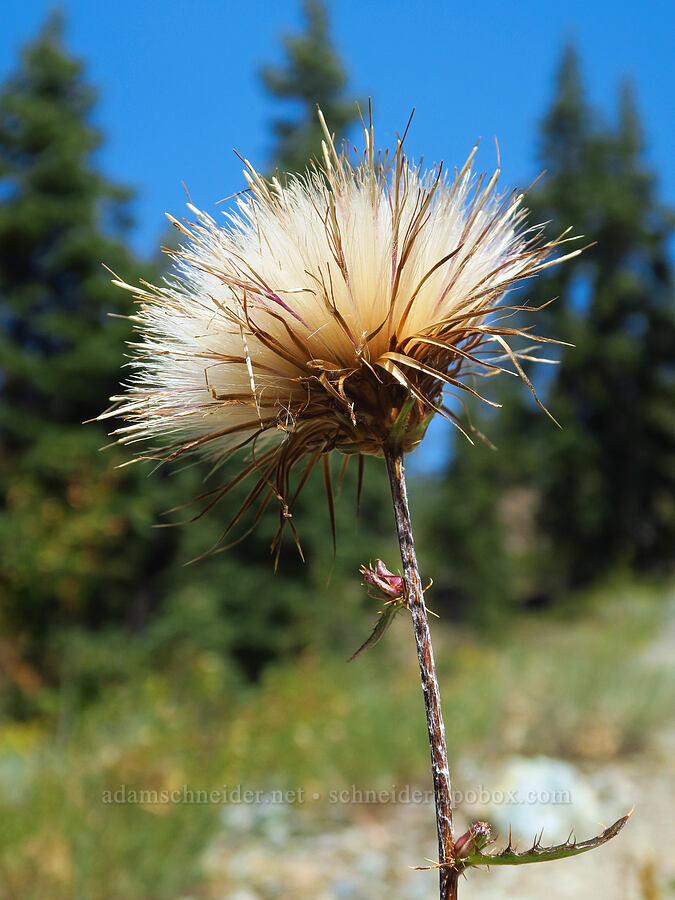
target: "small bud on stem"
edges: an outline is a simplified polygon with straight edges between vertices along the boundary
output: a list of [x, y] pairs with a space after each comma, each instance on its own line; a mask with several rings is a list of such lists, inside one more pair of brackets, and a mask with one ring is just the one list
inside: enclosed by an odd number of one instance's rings
[[371, 588], [375, 588], [375, 591], [369, 590], [369, 595], [377, 599], [382, 599], [386, 601], [403, 599], [405, 590], [402, 576], [391, 572], [381, 559], [376, 559], [375, 567], [362, 565], [361, 570], [365, 583]]
[[491, 830], [490, 825], [486, 822], [478, 822], [471, 825], [466, 832], [456, 839], [454, 846], [456, 859], [462, 859], [468, 857], [482, 850], [489, 842], [491, 838]]

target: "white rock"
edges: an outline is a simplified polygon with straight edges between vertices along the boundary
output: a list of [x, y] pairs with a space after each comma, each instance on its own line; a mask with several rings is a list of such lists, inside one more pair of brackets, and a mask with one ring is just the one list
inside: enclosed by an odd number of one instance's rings
[[603, 828], [601, 824], [606, 816], [597, 794], [585, 776], [571, 763], [543, 756], [533, 758], [513, 757], [505, 764], [494, 784], [479, 789], [477, 801], [473, 806], [478, 813], [493, 824], [502, 837], [506, 837], [510, 826], [515, 843], [520, 838], [522, 848], [544, 829], [544, 843], [555, 843], [566, 839], [572, 829], [580, 840], [590, 836]]

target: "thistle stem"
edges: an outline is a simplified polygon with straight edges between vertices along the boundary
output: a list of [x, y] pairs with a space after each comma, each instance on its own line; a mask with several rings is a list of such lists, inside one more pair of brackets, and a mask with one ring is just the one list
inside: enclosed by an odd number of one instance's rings
[[[403, 454], [396, 446], [385, 447], [384, 452], [390, 483], [402, 563], [406, 597], [412, 618], [424, 696], [431, 756], [440, 863], [450, 862], [454, 858], [451, 787], [439, 688], [435, 668], [431, 638], [421, 579], [419, 574], [413, 540], [412, 527], [407, 498]], [[440, 900], [456, 900], [457, 894], [458, 873], [451, 866], [440, 867]]]

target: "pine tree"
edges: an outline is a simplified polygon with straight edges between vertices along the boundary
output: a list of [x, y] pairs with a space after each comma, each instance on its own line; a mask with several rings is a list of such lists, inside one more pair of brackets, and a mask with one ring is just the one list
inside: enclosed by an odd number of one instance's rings
[[303, 9], [306, 21], [306, 33], [299, 35], [286, 36], [284, 42], [287, 58], [284, 67], [264, 66], [261, 72], [262, 81], [269, 93], [282, 100], [294, 102], [300, 106], [300, 116], [296, 118], [282, 118], [275, 121], [273, 127], [277, 140], [273, 153], [274, 165], [282, 172], [302, 172], [311, 158], [320, 154], [323, 135], [317, 116], [316, 107], [320, 106], [330, 129], [341, 139], [358, 115], [355, 103], [344, 98], [347, 79], [344, 67], [330, 39], [328, 15], [323, 0], [303, 0]]
[[632, 88], [626, 83], [620, 90], [617, 126], [609, 126], [585, 103], [577, 64], [569, 51], [560, 69], [555, 106], [543, 126], [542, 162], [550, 174], [534, 198], [535, 215], [551, 221], [552, 230], [572, 224], [593, 246], [535, 291], [534, 302], [546, 292], [560, 298], [551, 308], [552, 328], [576, 347], [564, 350], [560, 368], [549, 392], [549, 403], [565, 427], [544, 445], [540, 478], [542, 494], [541, 520], [572, 584], [586, 581], [620, 563], [644, 570], [669, 564], [675, 542], [675, 414], [675, 305], [674, 278], [668, 248], [675, 223], [674, 215], [658, 200], [656, 179], [644, 162], [644, 140]]
[[43, 671], [51, 669], [45, 654], [57, 632], [69, 625], [96, 627], [111, 621], [139, 620], [156, 601], [155, 577], [164, 570], [174, 540], [150, 531], [159, 500], [138, 490], [142, 475], [114, 468], [123, 456], [97, 452], [108, 440], [103, 428], [81, 424], [98, 413], [117, 386], [129, 324], [107, 313], [129, 313], [128, 301], [111, 284], [102, 262], [129, 278], [141, 268], [123, 245], [131, 221], [127, 209], [131, 193], [107, 180], [95, 167], [94, 155], [103, 137], [89, 122], [96, 98], [84, 75], [83, 66], [63, 49], [63, 20], [53, 15], [36, 39], [24, 49], [19, 67], [0, 92], [0, 317], [4, 325], [0, 339], [0, 491], [5, 499], [0, 511], [0, 620], [3, 631], [14, 634], [20, 653]]
[[90, 162], [103, 137], [88, 122], [96, 98], [93, 90], [84, 82], [81, 63], [67, 56], [62, 47], [62, 20], [54, 15], [36, 41], [24, 50], [22, 68], [7, 83], [0, 96], [0, 174], [3, 201], [0, 210], [0, 298], [4, 328], [0, 340], [3, 379], [0, 412], [0, 439], [6, 448], [21, 450], [34, 441], [47, 423], [75, 424], [96, 413], [100, 397], [114, 387], [115, 360], [119, 338], [128, 332], [127, 326], [105, 319], [108, 311], [120, 311], [123, 305], [100, 266], [103, 259], [112, 267], [129, 265], [129, 256], [121, 242], [130, 223], [126, 206], [131, 193], [105, 179]]
[[[578, 57], [572, 46], [563, 53], [552, 105], [541, 126], [540, 161], [547, 174], [527, 197], [532, 222], [546, 222], [551, 236], [571, 226], [586, 244], [596, 242], [581, 255], [525, 288], [519, 299], [533, 306], [558, 298], [535, 318], [537, 332], [575, 345], [560, 349], [558, 367], [529, 366], [529, 372], [549, 410], [563, 426], [557, 430], [527, 395], [505, 379], [490, 395], [504, 403], [497, 415], [472, 407], [473, 420], [499, 448], [496, 453], [478, 442], [474, 448], [458, 437], [438, 502], [446, 515], [435, 515], [433, 527], [446, 550], [437, 586], [451, 598], [462, 598], [461, 608], [484, 617], [495, 605], [554, 598], [569, 587], [587, 584], [623, 564], [641, 572], [671, 565], [675, 533], [674, 473], [675, 443], [675, 327], [672, 264], [667, 250], [675, 219], [658, 200], [656, 178], [645, 166], [639, 117], [630, 85], [621, 87], [617, 124], [610, 126], [586, 100]], [[547, 344], [545, 356], [556, 355], [556, 348]]]

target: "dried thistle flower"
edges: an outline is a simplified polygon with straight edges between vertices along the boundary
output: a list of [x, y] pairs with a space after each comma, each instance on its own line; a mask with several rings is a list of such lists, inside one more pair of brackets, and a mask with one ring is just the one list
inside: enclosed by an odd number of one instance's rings
[[441, 165], [426, 173], [406, 158], [400, 138], [393, 155], [375, 151], [372, 122], [366, 129], [363, 158], [354, 162], [348, 146], [338, 152], [319, 111], [325, 136], [323, 158], [302, 175], [267, 181], [244, 159], [248, 187], [223, 227], [188, 203], [196, 223], [172, 222], [188, 240], [176, 254], [173, 275], [162, 286], [117, 284], [133, 293], [141, 306], [133, 318], [141, 337], [133, 346], [133, 377], [103, 417], [121, 415], [128, 423], [114, 433], [121, 444], [148, 438], [155, 446], [144, 458], [171, 460], [190, 451], [200, 451], [217, 464], [237, 448], [249, 447], [250, 459], [235, 480], [211, 492], [210, 506], [248, 475], [258, 476], [253, 489], [220, 540], [254, 503], [260, 504], [254, 521], [275, 497], [282, 505], [276, 551], [299, 488], [291, 489], [290, 473], [300, 461], [308, 462], [299, 486], [321, 458], [332, 517], [332, 491], [327, 453], [335, 448], [347, 455], [381, 454], [387, 442], [409, 452], [421, 439], [432, 415], [439, 412], [464, 431], [467, 426], [443, 400], [446, 389], [477, 394], [467, 379], [473, 375], [490, 376], [507, 368], [527, 381], [518, 359], [524, 355], [509, 347], [508, 338], [533, 334], [504, 324], [494, 313], [507, 288], [580, 251], [552, 258], [555, 250], [572, 238], [545, 241], [541, 227], [526, 228], [522, 193], [496, 194], [499, 169], [490, 177], [472, 175], [475, 147], [462, 169], [447, 179]]

